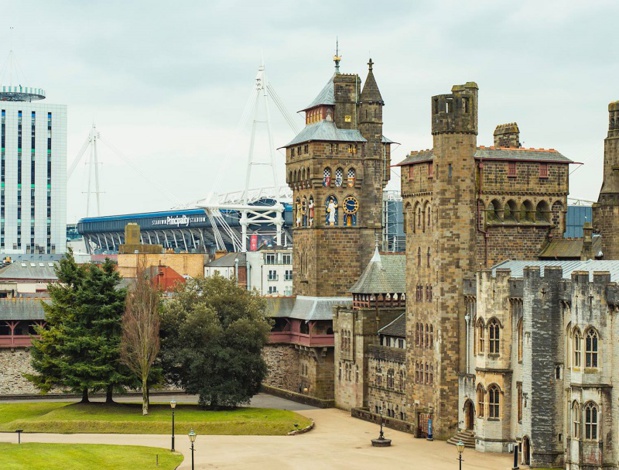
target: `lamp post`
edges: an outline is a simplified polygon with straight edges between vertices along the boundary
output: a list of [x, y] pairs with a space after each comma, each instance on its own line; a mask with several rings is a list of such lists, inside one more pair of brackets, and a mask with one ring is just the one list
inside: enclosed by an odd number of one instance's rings
[[457, 450], [459, 454], [458, 461], [459, 459], [459, 470], [463, 469], [462, 468], [462, 454], [464, 450], [465, 446], [463, 442], [461, 441], [459, 441], [456, 445]]
[[171, 443], [171, 451], [175, 451], [175, 439], [174, 414], [176, 405], [176, 401], [174, 399], [170, 401], [170, 404], [172, 412], [172, 424]]
[[192, 428], [189, 433], [189, 437], [191, 444], [191, 469], [194, 470], [194, 444], [196, 437], [196, 433], [195, 433]]

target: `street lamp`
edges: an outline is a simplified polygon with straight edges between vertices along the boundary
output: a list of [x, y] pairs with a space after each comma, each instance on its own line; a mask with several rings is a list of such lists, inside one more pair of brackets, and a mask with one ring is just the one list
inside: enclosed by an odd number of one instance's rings
[[459, 470], [463, 469], [462, 468], [462, 454], [464, 450], [465, 446], [463, 442], [460, 439], [456, 445], [457, 450], [459, 454], [458, 461], [459, 459]]
[[196, 439], [196, 433], [191, 429], [188, 435], [191, 442], [191, 469], [194, 470], [194, 443]]
[[175, 447], [174, 420], [174, 411], [176, 406], [176, 402], [174, 399], [170, 401], [170, 404], [172, 412], [172, 423], [171, 444], [171, 451], [175, 451]]

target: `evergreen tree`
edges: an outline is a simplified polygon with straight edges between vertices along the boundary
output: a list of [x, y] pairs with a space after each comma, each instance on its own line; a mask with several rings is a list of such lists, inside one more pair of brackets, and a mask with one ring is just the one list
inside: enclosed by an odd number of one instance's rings
[[120, 362], [121, 319], [124, 308], [125, 289], [118, 289], [120, 278], [109, 258], [101, 267], [94, 265], [77, 265], [71, 251], [60, 262], [56, 270], [59, 283], [47, 286], [52, 303], [44, 305], [47, 327], [36, 329], [41, 339], [33, 339], [32, 354], [32, 365], [37, 373], [27, 377], [44, 392], [55, 386], [61, 386], [82, 394], [82, 401], [87, 403], [89, 391], [106, 390], [107, 400], [111, 402], [113, 387], [129, 384], [131, 379], [128, 371]]
[[220, 276], [206, 278], [189, 280], [177, 292], [173, 299], [164, 304], [161, 317], [161, 350], [162, 366], [167, 378], [185, 389], [188, 393], [199, 394], [199, 405], [215, 409], [221, 407], [232, 407], [248, 402], [258, 391], [268, 369], [261, 355], [262, 349], [267, 342], [271, 324], [265, 315], [265, 302], [256, 293], [247, 291], [239, 287], [234, 280], [227, 280]]

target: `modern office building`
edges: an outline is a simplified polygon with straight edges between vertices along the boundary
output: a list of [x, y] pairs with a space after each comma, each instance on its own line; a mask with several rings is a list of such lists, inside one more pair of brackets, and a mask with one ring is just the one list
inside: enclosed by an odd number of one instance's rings
[[44, 90], [20, 86], [0, 86], [0, 254], [37, 254], [64, 253], [66, 248], [66, 179], [67, 121], [66, 106], [41, 103], [45, 96]]

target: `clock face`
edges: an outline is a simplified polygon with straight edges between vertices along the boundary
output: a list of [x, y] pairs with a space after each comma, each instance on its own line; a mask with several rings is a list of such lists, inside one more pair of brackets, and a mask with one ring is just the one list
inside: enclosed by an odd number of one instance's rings
[[350, 196], [344, 199], [344, 212], [347, 214], [355, 214], [358, 210], [359, 206], [359, 202], [358, 201], [355, 197]]

